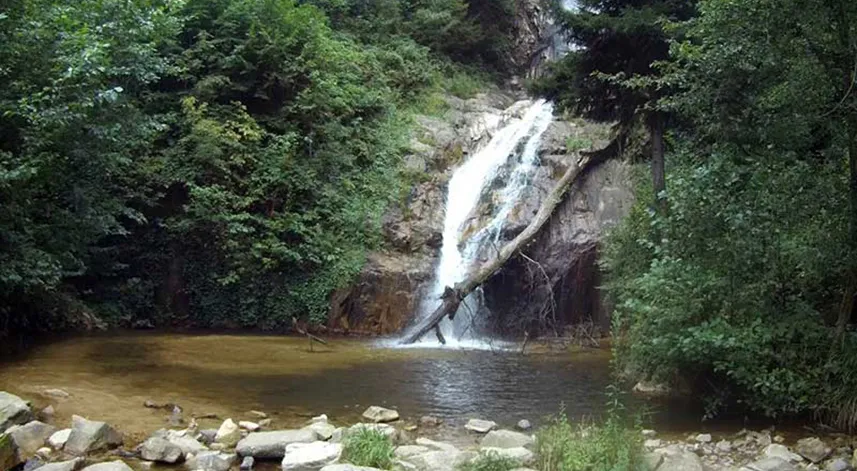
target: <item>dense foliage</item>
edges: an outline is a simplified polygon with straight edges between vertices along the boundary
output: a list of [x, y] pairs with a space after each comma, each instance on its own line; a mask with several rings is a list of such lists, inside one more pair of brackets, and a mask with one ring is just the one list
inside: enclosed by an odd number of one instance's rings
[[[378, 243], [380, 215], [400, 189], [399, 161], [407, 141], [408, 113], [439, 88], [470, 88], [473, 81], [454, 60], [481, 62], [503, 70], [501, 22], [485, 20], [479, 6], [458, 0], [415, 2], [398, 1], [190, 0], [30, 0], [5, 4], [0, 11], [0, 220], [0, 334], [76, 322], [155, 320], [181, 324], [272, 327], [291, 323], [292, 318], [323, 319], [330, 291], [347, 283], [360, 268], [366, 251]], [[505, 3], [498, 16], [511, 15]]]
[[[689, 15], [674, 13], [691, 2], [582, 2], [584, 8], [570, 15], [582, 23], [600, 25], [600, 40], [586, 43], [541, 83], [541, 92], [556, 95], [565, 107], [597, 114], [598, 109], [614, 110], [604, 116], [627, 124], [640, 114], [657, 113], [672, 117], [665, 186], [656, 191], [648, 178], [638, 178], [638, 203], [628, 218], [612, 232], [605, 246], [607, 287], [616, 304], [614, 318], [618, 359], [625, 374], [661, 381], [682, 381], [705, 392], [711, 414], [736, 403], [772, 416], [812, 412], [845, 426], [857, 425], [854, 366], [857, 362], [857, 334], [853, 333], [857, 231], [857, 4], [847, 1], [700, 0]], [[642, 47], [642, 57], [609, 45], [610, 38], [628, 35], [654, 32], [668, 50]], [[661, 197], [667, 205], [651, 205]]]

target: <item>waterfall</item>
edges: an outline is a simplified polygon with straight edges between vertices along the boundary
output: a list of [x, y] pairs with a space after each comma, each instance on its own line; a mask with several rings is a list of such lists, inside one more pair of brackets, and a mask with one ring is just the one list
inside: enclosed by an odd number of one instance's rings
[[[463, 280], [478, 264], [478, 254], [495, 245], [499, 251], [500, 235], [509, 215], [519, 201], [521, 192], [527, 187], [536, 168], [541, 137], [553, 119], [553, 106], [543, 100], [530, 102], [521, 119], [516, 119], [497, 131], [486, 145], [455, 170], [449, 182], [445, 203], [445, 215], [440, 259], [436, 267], [430, 290], [423, 299], [416, 317], [418, 321], [430, 315], [440, 304], [440, 299], [445, 288]], [[473, 292], [461, 305], [454, 320], [444, 319], [439, 326], [449, 347], [468, 348], [489, 348], [490, 344], [479, 333], [479, 320], [487, 311], [481, 300], [481, 291]], [[473, 229], [474, 213], [480, 202], [491, 196], [495, 199], [490, 218], [480, 227]], [[415, 345], [424, 347], [441, 345], [430, 333]], [[490, 193], [498, 183], [503, 186], [494, 195]], [[501, 171], [505, 168], [512, 168], [507, 178]]]

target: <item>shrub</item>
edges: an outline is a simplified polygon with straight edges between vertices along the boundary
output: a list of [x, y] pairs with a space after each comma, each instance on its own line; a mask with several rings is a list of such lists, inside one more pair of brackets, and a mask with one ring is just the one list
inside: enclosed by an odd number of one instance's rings
[[368, 429], [362, 429], [350, 434], [345, 441], [343, 453], [345, 461], [349, 462], [357, 466], [361, 466], [372, 467], [382, 469], [390, 469], [392, 465], [394, 447], [390, 439], [379, 431]]
[[603, 424], [581, 423], [576, 426], [569, 422], [565, 414], [561, 412], [558, 416], [554, 418], [551, 424], [538, 432], [536, 441], [538, 460], [536, 468], [542, 471], [642, 471], [646, 470], [642, 457], [642, 436], [637, 427], [628, 425], [616, 413], [612, 413]]

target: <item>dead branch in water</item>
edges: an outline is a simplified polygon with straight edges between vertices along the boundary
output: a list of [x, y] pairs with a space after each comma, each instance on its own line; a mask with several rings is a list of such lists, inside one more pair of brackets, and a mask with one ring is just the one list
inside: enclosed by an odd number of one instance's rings
[[328, 344], [325, 340], [308, 332], [306, 329], [302, 329], [299, 325], [297, 319], [293, 317], [292, 320], [293, 327], [298, 333], [307, 337], [309, 341], [309, 351], [312, 352], [313, 350], [313, 341], [326, 345]]
[[542, 204], [532, 222], [517, 236], [502, 248], [494, 259], [481, 266], [478, 270], [461, 282], [452, 287], [446, 287], [441, 299], [441, 305], [408, 336], [402, 342], [406, 344], [414, 343], [431, 330], [445, 317], [452, 319], [461, 303], [468, 295], [492, 276], [517, 252], [521, 251], [531, 242], [562, 200], [568, 188], [592, 166], [600, 162], [606, 157], [603, 153], [597, 152], [580, 156], [574, 164], [569, 167]]

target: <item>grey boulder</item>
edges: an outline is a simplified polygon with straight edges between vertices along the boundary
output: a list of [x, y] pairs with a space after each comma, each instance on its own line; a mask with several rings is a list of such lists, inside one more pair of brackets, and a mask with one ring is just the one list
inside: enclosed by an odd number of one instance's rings
[[816, 437], [799, 439], [795, 447], [795, 451], [800, 455], [814, 463], [818, 463], [822, 461], [830, 455], [832, 449], [826, 445], [823, 441]]
[[24, 425], [11, 427], [7, 432], [12, 438], [18, 450], [19, 456], [23, 459], [33, 456], [39, 448], [43, 447], [46, 441], [56, 430], [53, 426], [37, 421], [32, 421]]
[[747, 465], [739, 470], [742, 471], [796, 471], [796, 467], [788, 461], [778, 457], [771, 456]]
[[479, 419], [470, 419], [465, 426], [466, 429], [479, 433], [486, 433], [492, 430], [497, 427], [496, 423], [492, 421], [483, 420]]
[[13, 425], [26, 424], [34, 419], [29, 403], [23, 400], [19, 397], [4, 391], [0, 391], [0, 434]]
[[163, 438], [157, 437], [151, 437], [140, 445], [139, 450], [141, 457], [145, 460], [172, 464], [181, 461], [184, 456], [182, 449], [178, 446]]
[[319, 441], [311, 443], [293, 443], [286, 446], [285, 453], [281, 464], [283, 471], [313, 471], [318, 470], [328, 465], [337, 463], [341, 456], [343, 448], [341, 444]]
[[44, 471], [74, 471], [79, 468], [84, 464], [84, 460], [81, 458], [74, 458], [76, 459], [65, 461], [52, 463], [48, 463], [37, 469]]
[[76, 455], [82, 455], [89, 452], [122, 445], [122, 435], [106, 423], [98, 421], [91, 421], [79, 416], [74, 415], [72, 420], [73, 424], [71, 432], [64, 446], [64, 450], [69, 453]]
[[316, 431], [311, 429], [300, 429], [298, 430], [292, 430], [270, 431], [250, 433], [247, 437], [239, 441], [236, 447], [236, 452], [242, 456], [251, 456], [255, 458], [281, 458], [284, 456], [286, 447], [290, 444], [297, 443], [308, 443], [316, 441], [317, 437]]
[[187, 468], [193, 471], [229, 471], [232, 466], [237, 460], [237, 455], [234, 453], [230, 453], [214, 451], [204, 451], [187, 460]]
[[116, 460], [116, 461], [101, 463], [88, 466], [81, 471], [133, 471], [133, 469], [131, 468], [121, 460]]
[[370, 406], [367, 410], [363, 412], [362, 417], [376, 423], [391, 422], [399, 419], [399, 414], [397, 411], [377, 406]]

